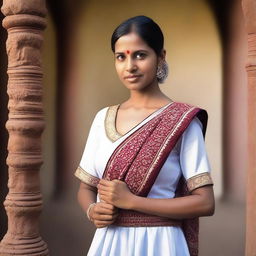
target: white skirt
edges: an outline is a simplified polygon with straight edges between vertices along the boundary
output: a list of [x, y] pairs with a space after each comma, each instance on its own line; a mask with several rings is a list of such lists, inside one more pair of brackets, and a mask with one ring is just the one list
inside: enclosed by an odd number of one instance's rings
[[189, 256], [188, 246], [181, 228], [179, 227], [142, 227], [123, 227], [110, 225], [108, 227], [97, 229], [88, 253], [87, 256]]

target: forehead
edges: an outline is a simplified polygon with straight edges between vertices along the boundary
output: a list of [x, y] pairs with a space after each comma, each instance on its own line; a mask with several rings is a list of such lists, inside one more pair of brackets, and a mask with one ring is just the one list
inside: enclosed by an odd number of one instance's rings
[[152, 50], [143, 40], [140, 36], [133, 32], [126, 35], [122, 36], [116, 41], [115, 46], [115, 52], [123, 52], [128, 50], [130, 51], [143, 50], [152, 51]]

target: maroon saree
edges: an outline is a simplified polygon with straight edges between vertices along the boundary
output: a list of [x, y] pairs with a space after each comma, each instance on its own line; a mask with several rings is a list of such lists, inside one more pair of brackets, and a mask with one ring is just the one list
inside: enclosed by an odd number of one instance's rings
[[[163, 165], [169, 154], [174, 147], [178, 140], [195, 116], [199, 118], [203, 125], [203, 135], [205, 135], [207, 123], [207, 111], [188, 104], [174, 102], [168, 106], [159, 114], [147, 122], [128, 137], [117, 147], [107, 162], [103, 176], [103, 178], [109, 180], [117, 179], [125, 181], [131, 192], [139, 196], [146, 197], [154, 183]], [[190, 255], [194, 256], [198, 255], [198, 218], [180, 221], [141, 213], [134, 211], [120, 210], [119, 215], [114, 225], [127, 226], [174, 226], [181, 225], [188, 244]], [[181, 178], [177, 191], [176, 196], [183, 196], [190, 193], [183, 178]]]

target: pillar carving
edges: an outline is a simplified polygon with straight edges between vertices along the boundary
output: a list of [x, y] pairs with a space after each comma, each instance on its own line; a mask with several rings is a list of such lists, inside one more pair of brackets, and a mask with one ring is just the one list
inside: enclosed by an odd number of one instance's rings
[[255, 241], [256, 233], [256, 156], [256, 99], [256, 0], [242, 0], [242, 4], [246, 27], [248, 35], [248, 56], [246, 66], [247, 73], [248, 79], [248, 159], [247, 182], [247, 195], [246, 218], [246, 256], [256, 256], [256, 245]]
[[40, 190], [40, 186], [39, 169], [42, 164], [41, 137], [45, 125], [42, 101], [42, 81], [41, 52], [43, 37], [42, 33], [46, 25], [46, 10], [44, 0], [4, 0], [1, 10], [5, 16], [2, 24], [8, 33], [6, 45], [8, 57], [8, 87], [7, 91], [9, 98], [8, 106], [9, 112], [9, 116], [6, 126], [9, 133], [7, 164], [9, 168], [9, 179], [8, 184], [9, 192], [4, 203], [8, 218], [8, 230], [0, 244], [0, 256], [17, 255], [38, 256], [49, 255], [46, 243], [41, 238], [39, 232], [39, 218], [42, 208], [42, 196]]

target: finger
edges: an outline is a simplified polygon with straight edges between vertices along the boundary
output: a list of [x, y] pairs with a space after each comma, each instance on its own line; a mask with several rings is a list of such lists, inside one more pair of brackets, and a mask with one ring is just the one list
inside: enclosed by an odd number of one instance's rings
[[101, 185], [97, 185], [99, 186], [98, 191], [98, 193], [107, 192], [114, 192], [115, 188], [113, 187], [104, 187]]
[[93, 217], [94, 220], [103, 221], [111, 221], [115, 219], [116, 217], [116, 215], [96, 215], [94, 219]]
[[95, 209], [93, 213], [97, 214], [110, 215], [113, 213], [113, 210], [105, 208], [101, 208], [99, 207]]
[[114, 221], [111, 221], [113, 222], [109, 222], [108, 224], [100, 225], [96, 225], [95, 223], [96, 228], [103, 228], [108, 226], [114, 223]]
[[93, 219], [99, 221], [111, 221], [115, 219], [116, 217], [116, 215], [110, 214], [108, 215], [96, 214]]
[[112, 202], [110, 198], [109, 197], [105, 195], [101, 195], [101, 199], [110, 204], [112, 204]]
[[108, 209], [112, 211], [116, 208], [115, 206], [106, 202], [101, 202], [101, 207], [106, 208], [104, 209]]
[[95, 228], [103, 228], [109, 225], [100, 225], [95, 223], [93, 224], [97, 227]]
[[118, 210], [112, 205], [104, 202], [105, 203], [101, 202], [103, 203], [97, 203], [94, 207], [93, 212], [103, 214], [112, 214]]
[[105, 205], [110, 208], [105, 208], [104, 214], [112, 214], [110, 215], [117, 214], [119, 212], [119, 208], [116, 207], [111, 204], [107, 203], [105, 203]]
[[99, 192], [99, 196], [103, 196], [101, 195], [108, 196], [109, 196], [113, 193], [109, 191], [100, 190]]
[[117, 183], [125, 183], [125, 182], [117, 179], [113, 179], [115, 180], [112, 180], [112, 182]]
[[[105, 195], [101, 195], [99, 196], [100, 200], [101, 201], [109, 205], [111, 205], [111, 202], [109, 197]], [[109, 207], [102, 206], [102, 208], [110, 210], [112, 209]]]
[[98, 228], [103, 228], [109, 225], [95, 225], [97, 229]]
[[104, 185], [100, 184], [97, 185], [98, 191], [113, 191], [114, 187], [113, 189], [113, 185], [109, 186]]
[[96, 225], [102, 225], [106, 226], [111, 224], [114, 222], [112, 221], [105, 221], [95, 220], [94, 223]]
[[113, 181], [109, 181], [104, 179], [100, 179], [99, 184], [105, 186], [109, 186], [113, 185]]
[[117, 218], [118, 214], [119, 213], [115, 213], [113, 214], [106, 214], [108, 215], [102, 214], [94, 214], [92, 217], [93, 220], [105, 221], [109, 221], [114, 220]]

